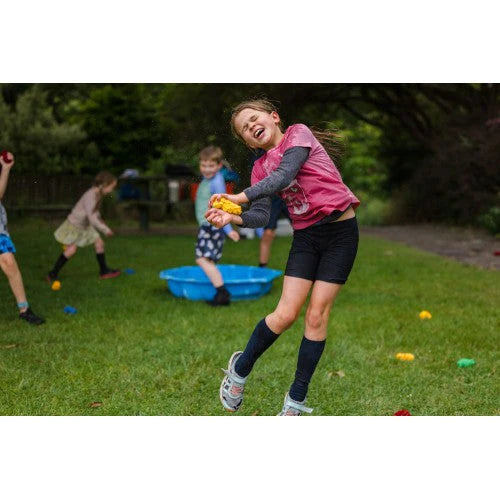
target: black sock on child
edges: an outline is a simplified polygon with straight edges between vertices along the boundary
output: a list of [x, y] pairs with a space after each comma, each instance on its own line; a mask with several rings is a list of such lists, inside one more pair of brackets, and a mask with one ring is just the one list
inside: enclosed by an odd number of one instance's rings
[[101, 253], [96, 253], [96, 258], [99, 264], [100, 270], [100, 274], [105, 274], [107, 271], [108, 273], [108, 268], [106, 264], [105, 255], [105, 253], [103, 252]]
[[52, 270], [48, 273], [51, 278], [56, 278], [61, 269], [64, 265], [69, 259], [63, 254], [65, 253], [61, 253], [56, 262]]
[[275, 334], [267, 325], [264, 317], [256, 326], [250, 338], [244, 351], [237, 360], [235, 366], [235, 370], [238, 375], [246, 378], [252, 369], [254, 364], [261, 355], [279, 338], [279, 334]]
[[216, 288], [216, 293], [214, 297], [210, 300], [205, 301], [210, 305], [213, 306], [222, 306], [229, 305], [231, 296], [229, 292], [226, 288], [224, 284]]
[[295, 375], [295, 379], [290, 389], [289, 394], [292, 399], [298, 402], [304, 401], [307, 393], [309, 383], [324, 350], [326, 340], [320, 341], [313, 341], [303, 337], [299, 350], [297, 366]]

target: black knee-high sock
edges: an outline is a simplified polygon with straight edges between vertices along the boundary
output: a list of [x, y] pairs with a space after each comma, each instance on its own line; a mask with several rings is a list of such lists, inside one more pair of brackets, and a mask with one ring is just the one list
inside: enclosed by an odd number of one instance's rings
[[299, 350], [297, 368], [295, 375], [295, 379], [290, 389], [289, 394], [292, 399], [299, 402], [304, 401], [307, 393], [309, 383], [323, 352], [326, 341], [313, 341], [303, 337]]
[[235, 365], [235, 370], [238, 375], [242, 377], [246, 377], [252, 369], [255, 362], [275, 341], [280, 336], [270, 330], [263, 318], [256, 326], [252, 334], [242, 355], [238, 359]]
[[102, 274], [106, 273], [106, 272], [108, 269], [107, 264], [106, 266], [105, 253], [103, 252], [101, 253], [96, 253], [96, 257], [99, 264], [100, 269], [100, 273]]
[[61, 269], [64, 265], [69, 259], [63, 254], [65, 253], [61, 253], [56, 262], [53, 268], [49, 273], [50, 276], [56, 277]]

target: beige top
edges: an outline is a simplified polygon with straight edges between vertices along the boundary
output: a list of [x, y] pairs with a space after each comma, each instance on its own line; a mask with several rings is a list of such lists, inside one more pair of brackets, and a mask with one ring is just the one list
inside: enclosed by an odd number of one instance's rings
[[81, 229], [86, 229], [89, 224], [102, 233], [107, 234], [112, 230], [102, 221], [99, 211], [93, 211], [99, 198], [98, 191], [94, 186], [85, 192], [73, 208], [67, 218], [70, 223]]

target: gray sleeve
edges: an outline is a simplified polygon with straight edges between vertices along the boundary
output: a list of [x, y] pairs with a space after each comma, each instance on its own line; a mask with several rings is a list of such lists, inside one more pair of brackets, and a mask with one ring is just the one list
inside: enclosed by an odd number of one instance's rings
[[300, 169], [308, 157], [310, 148], [297, 146], [285, 150], [281, 162], [277, 169], [260, 181], [243, 191], [250, 202], [262, 197], [270, 196], [286, 188], [297, 175]]
[[251, 203], [250, 209], [242, 213], [241, 216], [243, 223], [241, 227], [257, 228], [267, 226], [270, 217], [271, 207], [271, 197], [264, 197], [256, 200]]

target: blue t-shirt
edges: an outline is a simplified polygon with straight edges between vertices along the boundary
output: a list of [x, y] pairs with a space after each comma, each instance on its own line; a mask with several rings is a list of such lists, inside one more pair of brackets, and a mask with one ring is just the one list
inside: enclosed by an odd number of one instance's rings
[[[199, 226], [209, 224], [204, 215], [204, 214], [208, 208], [208, 203], [212, 195], [216, 193], [226, 193], [226, 185], [222, 174], [219, 170], [211, 179], [204, 178], [200, 183], [196, 194], [195, 207], [196, 216]], [[233, 229], [231, 225], [228, 224], [222, 228], [225, 234], [229, 234]]]

